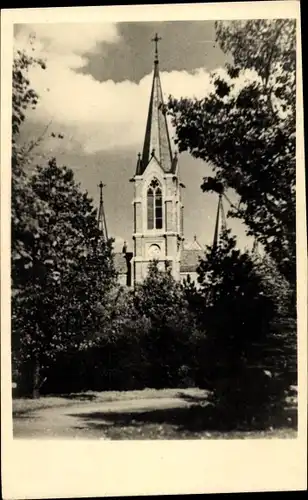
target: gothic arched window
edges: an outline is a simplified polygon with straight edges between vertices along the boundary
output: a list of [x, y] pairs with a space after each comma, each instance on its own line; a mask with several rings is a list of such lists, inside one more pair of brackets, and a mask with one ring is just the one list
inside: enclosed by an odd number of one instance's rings
[[153, 179], [149, 186], [147, 193], [147, 215], [148, 229], [162, 229], [163, 225], [163, 214], [162, 197], [162, 193], [159, 181], [157, 179]]

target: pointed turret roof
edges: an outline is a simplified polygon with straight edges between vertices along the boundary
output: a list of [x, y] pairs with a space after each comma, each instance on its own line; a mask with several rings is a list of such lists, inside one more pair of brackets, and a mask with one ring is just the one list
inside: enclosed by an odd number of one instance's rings
[[98, 214], [98, 228], [101, 232], [102, 237], [104, 241], [107, 241], [108, 239], [107, 226], [105, 213], [104, 209], [103, 198], [103, 188], [106, 185], [102, 183], [102, 180], [98, 186], [100, 190], [100, 198]]
[[226, 219], [223, 204], [223, 193], [220, 193], [219, 196], [218, 202], [216, 219], [214, 232], [213, 247], [213, 248], [217, 248], [218, 243], [222, 232], [223, 231], [227, 228]]
[[142, 154], [137, 162], [136, 175], [142, 175], [153, 156], [166, 173], [174, 173], [178, 159], [172, 153], [166, 114], [166, 108], [164, 103], [159, 71], [158, 47], [157, 46], [160, 39], [157, 34], [152, 41], [155, 42], [154, 72], [149, 106], [143, 150]]

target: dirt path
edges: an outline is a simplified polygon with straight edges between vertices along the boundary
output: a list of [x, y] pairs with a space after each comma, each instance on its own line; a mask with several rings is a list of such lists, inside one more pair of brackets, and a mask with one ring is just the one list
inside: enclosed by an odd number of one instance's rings
[[189, 408], [193, 403], [182, 398], [176, 397], [152, 398], [105, 402], [88, 402], [71, 405], [52, 408], [47, 408], [35, 410], [28, 414], [15, 417], [14, 422], [14, 436], [25, 438], [35, 437], [40, 438], [93, 438], [105, 439], [106, 435], [103, 431], [103, 427], [110, 427], [119, 415], [129, 416], [129, 414], [136, 414], [153, 411]]
[[121, 394], [100, 393], [71, 395], [74, 397], [51, 397], [38, 400], [16, 400], [14, 407], [15, 414], [13, 423], [14, 437], [18, 438], [73, 439], [93, 439], [97, 440], [122, 439], [203, 439], [284, 438], [296, 437], [296, 430], [291, 428], [269, 429], [262, 431], [226, 431], [218, 430], [220, 424], [213, 419], [214, 427], [207, 427], [211, 422], [211, 407], [207, 405], [206, 391], [186, 389], [182, 391], [161, 391], [153, 392], [146, 390], [142, 392], [129, 392]]

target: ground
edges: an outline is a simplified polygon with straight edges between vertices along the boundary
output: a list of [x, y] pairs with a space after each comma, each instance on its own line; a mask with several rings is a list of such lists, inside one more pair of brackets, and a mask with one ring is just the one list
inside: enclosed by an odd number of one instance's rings
[[[147, 389], [142, 391], [112, 392], [89, 392], [52, 397], [42, 397], [37, 400], [26, 399], [22, 398], [13, 400], [13, 425], [14, 437], [18, 438], [111, 439], [185, 439], [276, 438], [289, 438], [296, 437], [296, 430], [289, 426], [283, 426], [278, 429], [253, 430], [223, 430], [208, 418], [210, 407], [207, 401], [207, 392], [199, 389], [171, 389], [161, 390]], [[209, 425], [205, 425], [205, 411], [207, 420]]]

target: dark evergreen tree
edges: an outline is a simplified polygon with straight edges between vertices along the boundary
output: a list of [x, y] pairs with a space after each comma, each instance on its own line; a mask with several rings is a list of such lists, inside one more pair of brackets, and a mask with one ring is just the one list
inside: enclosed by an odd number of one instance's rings
[[257, 420], [264, 424], [279, 410], [284, 401], [284, 395], [290, 384], [289, 377], [283, 377], [280, 352], [286, 348], [286, 338], [273, 329], [273, 322], [278, 313], [277, 306], [266, 279], [257, 269], [252, 257], [247, 251], [243, 253], [236, 249], [236, 240], [225, 230], [216, 248], [208, 247], [206, 254], [198, 269], [200, 288], [197, 292], [199, 296], [198, 311], [200, 321], [204, 326], [205, 333], [200, 350], [200, 380], [204, 387], [213, 391], [213, 401], [224, 419], [232, 426]]

